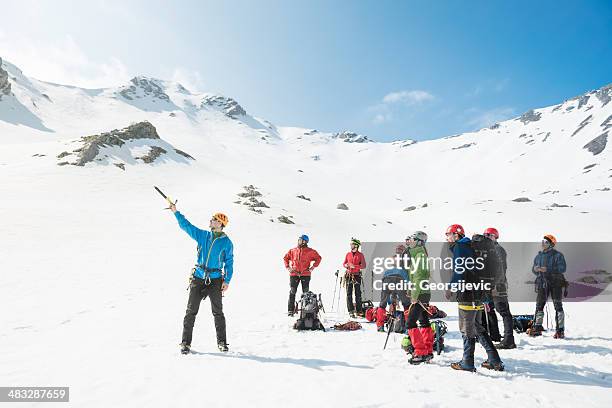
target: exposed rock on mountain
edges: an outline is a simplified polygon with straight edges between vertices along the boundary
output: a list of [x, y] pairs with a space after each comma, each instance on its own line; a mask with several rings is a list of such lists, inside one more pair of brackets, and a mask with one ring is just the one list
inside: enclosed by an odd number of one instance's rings
[[1, 101], [3, 95], [9, 95], [11, 92], [11, 85], [9, 81], [8, 80], [8, 72], [2, 68], [2, 60], [0, 57], [0, 99]]
[[200, 107], [212, 107], [220, 110], [227, 116], [233, 119], [236, 119], [242, 116], [246, 115], [246, 111], [238, 104], [238, 102], [231, 98], [215, 95], [208, 95], [202, 99]]

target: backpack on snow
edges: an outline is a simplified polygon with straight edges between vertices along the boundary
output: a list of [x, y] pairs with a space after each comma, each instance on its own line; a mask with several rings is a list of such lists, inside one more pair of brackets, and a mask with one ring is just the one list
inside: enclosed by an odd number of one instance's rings
[[393, 318], [387, 319], [385, 323], [387, 327], [387, 331], [389, 329], [389, 325], [392, 325], [391, 331], [395, 333], [406, 333], [406, 320], [403, 311], [394, 311], [393, 314]]
[[441, 320], [432, 320], [431, 323], [432, 330], [434, 331], [434, 340], [433, 349], [437, 352], [438, 356], [444, 349], [444, 336], [447, 332], [447, 326], [445, 322]]
[[320, 294], [318, 296], [314, 293], [309, 291], [302, 294], [298, 307], [299, 317], [292, 328], [299, 330], [321, 330], [325, 331], [325, 329], [319, 318], [319, 310], [324, 308], [323, 307]]
[[533, 325], [534, 319], [534, 315], [516, 315], [512, 316], [513, 324], [513, 329], [518, 333], [523, 333], [527, 331]]

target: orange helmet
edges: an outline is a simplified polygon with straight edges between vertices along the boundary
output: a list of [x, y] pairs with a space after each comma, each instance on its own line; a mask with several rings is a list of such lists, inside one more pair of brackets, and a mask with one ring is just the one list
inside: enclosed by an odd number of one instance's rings
[[549, 241], [552, 246], [555, 246], [557, 242], [556, 238], [551, 234], [548, 234], [543, 237], [543, 238], [548, 241]]
[[229, 221], [228, 217], [225, 214], [221, 213], [215, 213], [213, 216], [213, 218], [217, 220], [221, 223], [223, 227], [226, 227]]

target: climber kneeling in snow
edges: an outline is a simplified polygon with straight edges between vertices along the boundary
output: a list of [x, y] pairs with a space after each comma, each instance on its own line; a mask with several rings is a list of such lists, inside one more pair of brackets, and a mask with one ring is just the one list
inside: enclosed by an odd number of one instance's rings
[[298, 244], [296, 248], [290, 249], [284, 257], [284, 264], [290, 276], [290, 290], [288, 304], [288, 316], [294, 316], [296, 309], [295, 298], [299, 284], [301, 283], [303, 293], [309, 292], [309, 285], [312, 271], [321, 263], [321, 257], [317, 251], [308, 247], [309, 237], [306, 235], [301, 235], [298, 239]]
[[431, 296], [429, 289], [423, 288], [430, 278], [430, 273], [427, 259], [428, 255], [425, 246], [427, 239], [427, 234], [421, 231], [417, 231], [408, 237], [408, 253], [410, 256], [410, 265], [408, 269], [410, 273], [410, 280], [412, 284], [411, 297], [411, 304], [406, 314], [407, 327], [409, 336], [414, 349], [413, 356], [410, 360], [410, 364], [419, 364], [431, 360], [433, 356], [434, 333], [430, 324], [428, 306]]
[[[408, 274], [404, 268], [398, 267], [384, 271], [382, 282], [382, 291], [379, 306], [376, 311], [376, 323], [378, 331], [383, 332], [387, 313], [386, 308], [389, 303], [394, 302], [398, 297], [401, 302], [404, 310], [408, 310], [410, 303], [410, 299], [407, 293], [409, 278]], [[405, 253], [406, 247], [403, 245], [398, 245], [395, 250], [395, 254], [401, 257]]]
[[222, 294], [227, 290], [233, 274], [233, 244], [227, 235], [223, 232], [223, 228], [228, 225], [228, 218], [225, 214], [219, 213], [214, 214], [210, 221], [210, 231], [200, 229], [191, 224], [176, 208], [175, 204], [170, 204], [170, 209], [174, 214], [181, 228], [192, 238], [197, 242], [197, 260], [190, 279], [188, 304], [184, 319], [181, 349], [181, 353], [188, 354], [191, 348], [192, 334], [195, 320], [201, 301], [209, 296], [216, 330], [217, 342], [219, 350], [225, 352], [229, 350], [226, 338], [226, 321], [223, 313]]

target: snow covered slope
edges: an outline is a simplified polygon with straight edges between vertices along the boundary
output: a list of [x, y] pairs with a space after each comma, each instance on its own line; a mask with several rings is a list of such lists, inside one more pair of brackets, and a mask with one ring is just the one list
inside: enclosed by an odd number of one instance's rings
[[[25, 76], [18, 68], [3, 60], [0, 77], [0, 217], [3, 235], [0, 263], [0, 314], [0, 382], [4, 385], [71, 385], [74, 406], [187, 406], [196, 401], [212, 406], [312, 405], [393, 406], [408, 400], [419, 406], [468, 406], [477, 397], [490, 405], [597, 406], [610, 404], [612, 331], [600, 322], [610, 304], [568, 304], [568, 340], [560, 345], [549, 338], [521, 339], [521, 348], [502, 355], [509, 371], [466, 376], [446, 368], [449, 362], [460, 358], [460, 343], [452, 304], [440, 305], [450, 313], [449, 351], [426, 367], [409, 367], [396, 339], [383, 353], [383, 338], [369, 326], [357, 333], [294, 333], [284, 315], [288, 282], [281, 259], [300, 233], [307, 233], [324, 259], [311, 284], [329, 305], [333, 290], [335, 270], [339, 268], [352, 235], [368, 241], [400, 241], [416, 227], [428, 232], [432, 240], [441, 240], [449, 223], [461, 222], [470, 234], [495, 224], [506, 241], [537, 240], [545, 233], [554, 233], [560, 241], [610, 241], [612, 165], [607, 138], [612, 122], [612, 90], [609, 86], [479, 131], [426, 142], [378, 143], [348, 131], [334, 133], [278, 126], [252, 115], [233, 99], [219, 95], [195, 93], [177, 83], [138, 76], [122, 87], [92, 90], [48, 83]], [[213, 354], [214, 338], [208, 304], [203, 304], [194, 333], [194, 349], [200, 353], [184, 358], [177, 351], [186, 299], [186, 279], [195, 255], [195, 245], [179, 228], [152, 185], [179, 199], [178, 208], [195, 224], [205, 228], [211, 213], [222, 210], [231, 217], [227, 232], [236, 245], [235, 275], [225, 301], [231, 355]], [[57, 164], [74, 162], [90, 136], [107, 134], [146, 122], [154, 127], [159, 138], [127, 139], [119, 146], [101, 142], [94, 159], [80, 166]], [[400, 383], [397, 394], [365, 390], [373, 383]], [[259, 193], [256, 204], [240, 195], [251, 184]], [[531, 312], [532, 304], [515, 304], [513, 312]], [[169, 156], [151, 157], [154, 146], [164, 149]], [[327, 315], [329, 324], [347, 317], [341, 313]], [[343, 202], [349, 210], [336, 209]]]

